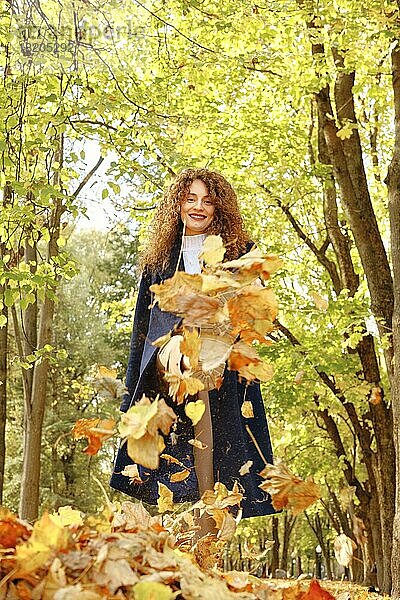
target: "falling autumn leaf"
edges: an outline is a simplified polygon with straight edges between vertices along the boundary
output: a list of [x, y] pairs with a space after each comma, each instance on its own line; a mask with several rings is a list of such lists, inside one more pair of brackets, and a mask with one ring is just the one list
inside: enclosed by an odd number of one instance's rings
[[383, 398], [382, 388], [378, 386], [376, 387], [372, 387], [370, 396], [369, 401], [371, 404], [376, 405], [380, 404], [382, 402]]
[[354, 552], [357, 547], [356, 543], [350, 538], [344, 534], [339, 534], [334, 540], [334, 549], [335, 557], [337, 561], [341, 566], [348, 567], [352, 561]]
[[192, 420], [193, 425], [196, 425], [201, 419], [205, 411], [205, 404], [203, 400], [199, 400], [195, 401], [189, 402], [185, 405], [185, 412], [187, 416]]
[[239, 470], [239, 474], [242, 476], [249, 473], [250, 471], [251, 466], [253, 465], [253, 461], [249, 460], [248, 460], [241, 466]]
[[170, 482], [174, 483], [184, 481], [189, 476], [191, 471], [189, 469], [185, 468], [184, 470], [173, 473], [169, 478]]
[[88, 441], [88, 445], [84, 450], [84, 452], [90, 455], [96, 455], [105, 441], [114, 435], [115, 431], [115, 419], [104, 419], [94, 418], [92, 419], [79, 419], [75, 424], [71, 432], [75, 440], [76, 439], [86, 438]]
[[242, 404], [241, 409], [241, 413], [243, 417], [248, 418], [253, 418], [254, 416], [253, 406], [251, 402], [249, 401], [244, 401]]
[[188, 357], [191, 369], [197, 369], [200, 354], [201, 344], [199, 332], [197, 329], [189, 330], [186, 326], [183, 330], [183, 337], [180, 343], [180, 352], [184, 355]]
[[157, 500], [157, 504], [159, 512], [163, 513], [167, 511], [173, 511], [175, 507], [173, 501], [173, 492], [165, 485], [159, 482], [158, 485], [158, 489], [159, 495]]
[[203, 243], [202, 249], [200, 253], [199, 258], [204, 260], [204, 262], [208, 264], [213, 266], [222, 261], [226, 251], [221, 235], [210, 235], [206, 237]]
[[304, 370], [301, 370], [297, 372], [293, 380], [293, 383], [297, 385], [300, 385], [302, 382], [305, 372]]
[[139, 484], [143, 483], [143, 481], [140, 476], [137, 464], [128, 464], [130, 465], [126, 465], [121, 473], [121, 475], [128, 477], [131, 481], [133, 483]]
[[325, 311], [327, 310], [329, 305], [327, 300], [319, 295], [319, 294], [311, 290], [310, 295], [315, 305], [318, 310]]
[[272, 503], [276, 510], [280, 510], [284, 508], [290, 509], [295, 516], [320, 498], [320, 492], [318, 487], [310, 477], [304, 480], [294, 474], [278, 459], [275, 464], [267, 464], [260, 474], [265, 480], [258, 486], [271, 495]]
[[204, 389], [204, 384], [199, 379], [192, 377], [185, 371], [181, 377], [170, 373], [166, 372], [164, 376], [165, 380], [169, 383], [169, 394], [179, 405], [183, 402], [187, 396], [193, 396]]
[[208, 446], [199, 440], [197, 439], [191, 439], [187, 442], [197, 448], [202, 450], [207, 448]]

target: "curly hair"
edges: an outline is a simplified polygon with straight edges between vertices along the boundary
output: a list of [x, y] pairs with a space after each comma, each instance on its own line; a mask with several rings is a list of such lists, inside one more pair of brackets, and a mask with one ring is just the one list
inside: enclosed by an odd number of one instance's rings
[[226, 249], [225, 260], [235, 259], [245, 252], [249, 237], [244, 228], [238, 204], [237, 196], [232, 186], [220, 173], [203, 168], [189, 168], [180, 172], [165, 193], [157, 208], [150, 229], [145, 248], [140, 260], [141, 268], [151, 271], [160, 268], [166, 268], [170, 260], [172, 248], [178, 237], [182, 232], [182, 223], [180, 213], [181, 204], [187, 198], [191, 184], [194, 180], [199, 179], [206, 185], [210, 199], [215, 203], [215, 210], [213, 219], [207, 231], [208, 234], [221, 235]]

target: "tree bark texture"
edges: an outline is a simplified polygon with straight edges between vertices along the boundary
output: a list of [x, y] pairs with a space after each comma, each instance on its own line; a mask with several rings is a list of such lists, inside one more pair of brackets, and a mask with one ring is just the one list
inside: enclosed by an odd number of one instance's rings
[[391, 244], [394, 287], [393, 340], [394, 356], [394, 375], [392, 383], [392, 397], [394, 438], [396, 453], [396, 486], [395, 513], [393, 531], [392, 573], [393, 577], [392, 588], [392, 598], [400, 599], [400, 50], [398, 44], [392, 52], [392, 83], [394, 94], [395, 118], [395, 139], [393, 155], [386, 180], [388, 189], [391, 235]]

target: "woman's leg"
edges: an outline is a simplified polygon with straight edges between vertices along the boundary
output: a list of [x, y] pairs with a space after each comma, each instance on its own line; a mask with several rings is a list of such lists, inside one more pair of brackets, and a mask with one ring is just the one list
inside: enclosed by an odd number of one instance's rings
[[[201, 419], [194, 427], [195, 438], [208, 447], [202, 449], [194, 447], [194, 461], [200, 496], [208, 489], [213, 490], [214, 484], [213, 453], [213, 435], [209, 396], [207, 391], [202, 391], [198, 393], [198, 399], [203, 401], [205, 405], [205, 410]], [[201, 529], [197, 533], [194, 540], [196, 540], [210, 532], [215, 531], [215, 523], [213, 518], [205, 513], [198, 521]]]

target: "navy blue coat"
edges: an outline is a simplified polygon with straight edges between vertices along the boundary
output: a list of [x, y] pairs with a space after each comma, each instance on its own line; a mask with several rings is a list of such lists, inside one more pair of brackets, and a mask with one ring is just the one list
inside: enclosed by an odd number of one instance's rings
[[[244, 518], [276, 513], [268, 495], [258, 487], [262, 480], [259, 473], [265, 465], [246, 429], [248, 425], [267, 462], [272, 462], [272, 450], [267, 422], [259, 383], [253, 383], [248, 386], [239, 381], [237, 372], [226, 369], [222, 386], [209, 392], [213, 434], [213, 445], [214, 477], [230, 489], [237, 480], [243, 489], [244, 498], [241, 504]], [[150, 286], [172, 276], [176, 268], [181, 240], [178, 239], [172, 251], [170, 264], [164, 272], [144, 273], [140, 282], [130, 346], [130, 353], [125, 382], [128, 392], [123, 396], [120, 408], [124, 412], [145, 394], [153, 398], [160, 392], [156, 370], [156, 357], [157, 349], [152, 342], [172, 329], [181, 319], [173, 314], [161, 311], [157, 305], [148, 308], [152, 301]], [[126, 451], [126, 444], [120, 445], [110, 482], [111, 487], [149, 503], [156, 504], [158, 496], [158, 482], [165, 484], [173, 493], [175, 502], [197, 501], [199, 497], [197, 479], [194, 467], [193, 448], [189, 442], [194, 436], [192, 421], [184, 413], [184, 404], [176, 405], [170, 398], [165, 398], [179, 417], [174, 434], [165, 437], [166, 446], [164, 453], [171, 455], [190, 468], [190, 474], [186, 481], [171, 483], [170, 476], [174, 472], [183, 470], [181, 466], [172, 464], [161, 458], [159, 469], [151, 470], [138, 465], [143, 484], [132, 483], [128, 477], [121, 474], [125, 467], [133, 463]], [[241, 405], [245, 399], [252, 402], [254, 418], [244, 418], [241, 413]], [[240, 476], [239, 468], [248, 461], [254, 462], [248, 474]], [[183, 260], [178, 267], [183, 270]]]

